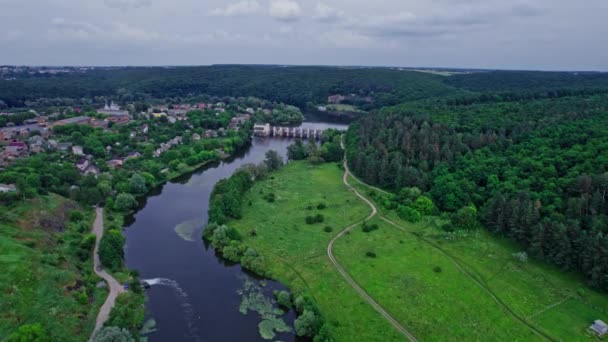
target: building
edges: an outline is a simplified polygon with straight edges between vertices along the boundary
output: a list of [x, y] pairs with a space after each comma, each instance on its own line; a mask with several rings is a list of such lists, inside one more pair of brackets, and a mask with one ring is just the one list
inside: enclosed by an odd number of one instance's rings
[[192, 135], [192, 139], [196, 141], [198, 141], [202, 138], [201, 137], [199, 134], [195, 133]]
[[114, 159], [109, 161], [108, 160], [107, 164], [109, 168], [114, 169], [118, 168], [123, 166], [123, 160], [119, 159]]
[[118, 115], [114, 115], [108, 118], [107, 117], [108, 122], [111, 122], [118, 125], [128, 123], [130, 120], [130, 116], [129, 118], [128, 114], [122, 114]]
[[318, 106], [317, 109], [319, 112], [325, 112], [327, 111], [327, 107], [325, 106]]
[[84, 155], [83, 148], [84, 147], [78, 146], [73, 146], [72, 149], [72, 153], [75, 155], [81, 156]]
[[265, 136], [263, 137], [269, 136], [271, 131], [270, 128], [270, 124], [266, 123], [268, 124], [255, 124], [254, 127], [254, 135], [257, 136]]
[[16, 141], [12, 141], [14, 142], [10, 142], [6, 148], [7, 151], [11, 153], [16, 154], [24, 152], [27, 152], [28, 148], [26, 144], [24, 142]]
[[332, 95], [328, 97], [328, 103], [333, 104], [338, 104], [342, 102], [342, 101], [346, 99], [346, 97], [342, 95], [336, 94], [337, 95]]
[[77, 116], [79, 117], [75, 117], [56, 121], [51, 125], [53, 127], [72, 124], [89, 124], [91, 120], [92, 119], [86, 116]]
[[68, 142], [57, 143], [57, 150], [64, 152], [66, 152], [70, 150], [72, 146], [72, 143]]
[[85, 171], [89, 166], [90, 165], [89, 160], [85, 159], [87, 158], [82, 158], [75, 165], [78, 170], [80, 170], [80, 172], [85, 172]]
[[0, 184], [0, 193], [15, 192], [17, 190], [15, 185], [11, 184]]
[[590, 327], [590, 329], [600, 337], [602, 337], [608, 334], [608, 325], [604, 322], [601, 320], [596, 320]]
[[47, 143], [43, 137], [36, 135], [34, 136], [33, 136], [28, 139], [28, 143], [30, 151], [34, 153], [39, 153], [43, 151], [47, 147]]
[[111, 116], [128, 116], [128, 112], [120, 109], [120, 106], [117, 105], [112, 101], [110, 105], [106, 102], [104, 108], [102, 109], [98, 109], [97, 112], [103, 114]]
[[143, 126], [142, 124], [141, 130], [143, 134], [147, 134], [149, 130], [149, 128], [148, 124], [144, 124]]

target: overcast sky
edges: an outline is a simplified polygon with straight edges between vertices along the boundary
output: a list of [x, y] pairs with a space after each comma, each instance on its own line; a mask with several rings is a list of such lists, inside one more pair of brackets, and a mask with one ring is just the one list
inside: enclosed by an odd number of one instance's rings
[[608, 0], [308, 0], [0, 0], [0, 64], [67, 65], [201, 65], [226, 63], [271, 64], [375, 65], [421, 67], [455, 67], [564, 70], [608, 70]]

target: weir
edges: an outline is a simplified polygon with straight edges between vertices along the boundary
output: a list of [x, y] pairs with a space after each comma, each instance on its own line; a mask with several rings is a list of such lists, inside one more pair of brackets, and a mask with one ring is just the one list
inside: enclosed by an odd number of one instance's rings
[[269, 124], [256, 124], [254, 127], [254, 136], [265, 137], [280, 137], [295, 138], [315, 140], [321, 139], [322, 136], [325, 131], [324, 129], [302, 128], [276, 126], [272, 126]]

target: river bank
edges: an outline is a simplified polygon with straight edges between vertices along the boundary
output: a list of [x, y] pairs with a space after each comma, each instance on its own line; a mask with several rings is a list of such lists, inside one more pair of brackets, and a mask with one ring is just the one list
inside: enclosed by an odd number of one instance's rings
[[[200, 240], [200, 233], [207, 221], [207, 213], [211, 191], [217, 181], [228, 177], [238, 168], [249, 163], [258, 163], [263, 160], [267, 150], [276, 150], [285, 158], [287, 146], [294, 141], [289, 139], [254, 138], [248, 148], [236, 152], [234, 156], [225, 160], [208, 164], [190, 174], [176, 178], [153, 190], [146, 197], [141, 199], [138, 209], [131, 215], [125, 216], [124, 233], [126, 238], [125, 255], [127, 268], [138, 270], [142, 279], [166, 279], [147, 291], [146, 319], [154, 318], [158, 329], [146, 336], [152, 341], [176, 339], [189, 340], [243, 340], [260, 341], [265, 340], [258, 334], [260, 318], [256, 311], [243, 314], [238, 311], [244, 296], [240, 292], [247, 281], [266, 285], [261, 287], [264, 293], [270, 296], [274, 290], [286, 289], [281, 284], [271, 281], [262, 281], [242, 270], [240, 266], [228, 263], [217, 256], [215, 250]], [[319, 122], [306, 122], [303, 126], [317, 129], [334, 128], [346, 129], [346, 125]], [[286, 333], [276, 337], [283, 340], [293, 340], [295, 335]], [[296, 316], [292, 311], [282, 318], [291, 323]]]

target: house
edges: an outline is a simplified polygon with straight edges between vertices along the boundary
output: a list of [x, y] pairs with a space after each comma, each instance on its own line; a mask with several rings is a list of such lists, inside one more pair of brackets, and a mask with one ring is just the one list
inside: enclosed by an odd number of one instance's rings
[[152, 113], [152, 116], [156, 118], [160, 118], [164, 116], [167, 116], [167, 114], [163, 112], [158, 112], [160, 113]]
[[25, 152], [28, 150], [28, 149], [27, 145], [23, 142], [17, 141], [12, 141], [14, 142], [10, 142], [6, 148], [7, 151], [14, 154]]
[[58, 142], [56, 140], [52, 140], [52, 139], [47, 141], [48, 148], [53, 149], [57, 149], [58, 145]]
[[195, 133], [192, 135], [192, 139], [196, 141], [198, 141], [202, 138], [201, 137], [199, 134]]
[[114, 159], [109, 161], [108, 160], [107, 164], [109, 168], [114, 169], [118, 168], [123, 166], [123, 160], [119, 159]]
[[35, 153], [39, 153], [43, 151], [47, 146], [47, 142], [40, 136], [35, 135], [37, 136], [33, 136], [28, 139], [28, 144], [31, 152]]
[[327, 107], [325, 106], [318, 106], [317, 109], [319, 112], [325, 112], [327, 111]]
[[96, 178], [99, 176], [100, 172], [98, 167], [92, 164], [90, 164], [84, 171], [84, 175], [92, 175]]
[[336, 94], [337, 95], [332, 95], [328, 97], [328, 103], [334, 104], [338, 104], [342, 102], [342, 101], [346, 99], [346, 97], [342, 95]]
[[216, 138], [218, 136], [217, 132], [216, 132], [212, 130], [208, 130], [204, 132], [205, 139], [206, 138]]
[[117, 105], [112, 101], [110, 105], [106, 102], [104, 108], [102, 109], [98, 109], [97, 112], [103, 114], [113, 116], [128, 116], [128, 112], [126, 111], [121, 110], [120, 106]]
[[149, 129], [149, 128], [148, 124], [144, 124], [143, 126], [142, 124], [141, 130], [143, 134], [147, 134]]
[[252, 108], [248, 108], [247, 107], [246, 112], [250, 114], [254, 114], [255, 112], [256, 111]]
[[261, 136], [265, 137], [270, 135], [270, 124], [266, 123], [267, 124], [255, 124], [254, 127], [254, 135], [257, 136]]
[[0, 184], [0, 193], [15, 192], [17, 191], [16, 186], [13, 184]]
[[85, 159], [87, 158], [82, 158], [75, 164], [76, 168], [82, 172], [84, 172], [89, 166], [90, 165], [89, 160]]
[[130, 152], [125, 159], [126, 160], [137, 158], [141, 157], [141, 154], [138, 152]]
[[78, 146], [73, 146], [72, 149], [72, 153], [75, 155], [81, 156], [84, 155], [83, 148], [84, 147]]
[[66, 152], [70, 150], [72, 146], [72, 143], [68, 142], [57, 143], [57, 148], [59, 151]]
[[169, 118], [168, 116], [168, 121], [170, 124], [174, 124], [177, 120], [175, 117], [171, 116]]
[[604, 322], [601, 320], [596, 320], [590, 327], [590, 329], [600, 337], [602, 337], [608, 334], [608, 325]]

